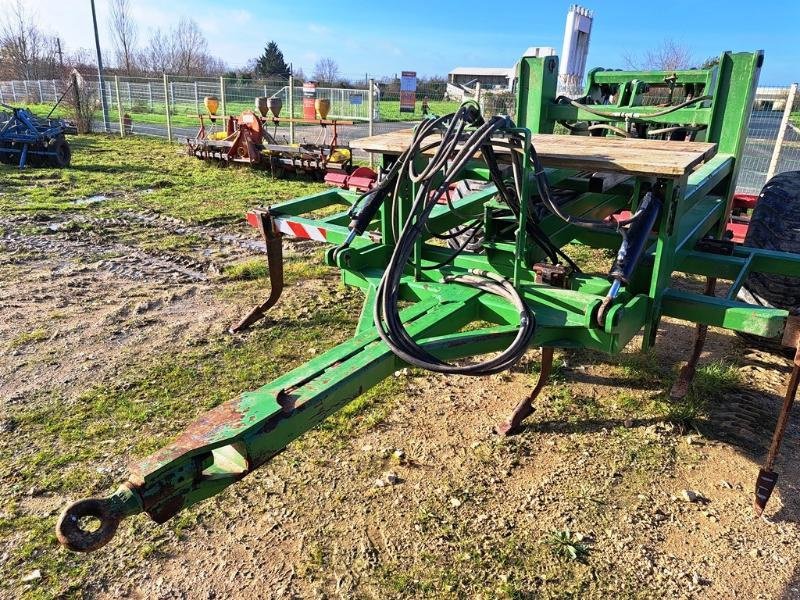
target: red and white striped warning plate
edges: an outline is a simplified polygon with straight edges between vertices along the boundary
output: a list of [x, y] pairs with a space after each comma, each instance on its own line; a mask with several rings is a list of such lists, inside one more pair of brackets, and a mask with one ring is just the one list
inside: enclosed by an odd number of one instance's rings
[[[324, 228], [295, 222], [285, 218], [273, 218], [273, 222], [276, 230], [284, 234], [294, 237], [314, 240], [319, 241], [327, 241], [327, 230]], [[247, 220], [250, 225], [257, 228], [258, 226], [258, 215], [254, 212], [247, 212]]]
[[278, 231], [290, 236], [320, 241], [327, 241], [327, 232], [324, 228], [298, 223], [285, 219], [275, 218], [274, 222]]

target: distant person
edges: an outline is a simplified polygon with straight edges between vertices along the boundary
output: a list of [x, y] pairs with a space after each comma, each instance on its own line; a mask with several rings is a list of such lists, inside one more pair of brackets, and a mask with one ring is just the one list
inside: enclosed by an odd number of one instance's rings
[[421, 104], [422, 112], [423, 116], [427, 116], [429, 113], [429, 98], [426, 96], [424, 96]]

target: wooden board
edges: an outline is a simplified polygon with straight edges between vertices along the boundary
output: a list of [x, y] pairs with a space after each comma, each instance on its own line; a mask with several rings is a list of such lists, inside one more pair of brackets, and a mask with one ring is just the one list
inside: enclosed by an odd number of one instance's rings
[[[697, 142], [676, 142], [657, 140], [540, 134], [533, 136], [533, 144], [544, 166], [558, 168], [626, 173], [632, 175], [650, 175], [668, 178], [677, 178], [689, 173], [698, 165], [712, 157], [716, 152], [716, 144]], [[397, 155], [403, 152], [411, 142], [413, 133], [410, 128], [351, 141], [350, 147], [373, 153]], [[494, 147], [498, 153], [507, 153], [506, 148]]]

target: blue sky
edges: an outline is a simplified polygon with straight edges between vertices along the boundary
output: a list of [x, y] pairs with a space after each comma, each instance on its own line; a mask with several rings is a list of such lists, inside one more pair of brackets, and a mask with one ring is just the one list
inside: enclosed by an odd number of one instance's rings
[[[310, 73], [318, 57], [333, 57], [347, 76], [388, 75], [414, 69], [420, 74], [442, 74], [457, 66], [512, 66], [527, 46], [554, 46], [560, 53], [566, 12], [572, 2], [557, 0], [539, 0], [494, 2], [403, 0], [343, 3], [326, 0], [287, 0], [272, 2], [217, 0], [131, 0], [140, 31], [139, 36], [143, 42], [153, 28], [169, 26], [182, 15], [192, 15], [207, 36], [211, 51], [236, 67], [258, 54], [269, 39], [276, 40], [288, 60]], [[588, 66], [621, 67], [623, 53], [639, 54], [669, 38], [689, 47], [699, 62], [724, 50], [765, 50], [766, 56], [761, 85], [784, 85], [800, 79], [800, 1], [678, 0], [636, 4], [619, 0], [587, 0], [583, 5], [593, 10], [595, 15]], [[24, 0], [46, 31], [59, 34], [69, 47], [92, 48], [89, 0]], [[108, 0], [97, 0], [103, 46], [111, 48], [107, 25]], [[11, 4], [12, 0], [0, 0], [0, 14]]]

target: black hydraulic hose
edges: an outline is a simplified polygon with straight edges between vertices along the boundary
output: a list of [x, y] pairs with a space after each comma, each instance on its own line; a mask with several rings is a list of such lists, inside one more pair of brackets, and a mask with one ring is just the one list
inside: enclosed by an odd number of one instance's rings
[[622, 227], [636, 222], [641, 217], [642, 211], [641, 207], [628, 219], [617, 221], [614, 226], [604, 221], [580, 218], [573, 215], [564, 214], [556, 203], [552, 200], [552, 192], [543, 167], [532, 144], [530, 150], [530, 158], [534, 171], [534, 176], [536, 180], [540, 195], [545, 205], [548, 210], [562, 219], [566, 223], [593, 230], [618, 230]]
[[[417, 240], [421, 234], [431, 211], [472, 156], [485, 144], [489, 142], [493, 133], [507, 124], [507, 119], [497, 117], [479, 125], [468, 137], [452, 159], [446, 148], [453, 150], [460, 140], [464, 125], [452, 122], [464, 120], [476, 124], [479, 120], [461, 108], [452, 118], [447, 129], [449, 138], [445, 137], [437, 152], [432, 160], [441, 165], [444, 178], [434, 191], [430, 177], [422, 181], [408, 217], [398, 238], [387, 268], [380, 282], [373, 315], [378, 333], [395, 354], [410, 364], [438, 372], [471, 375], [486, 375], [509, 368], [522, 356], [532, 339], [535, 329], [535, 317], [519, 293], [508, 281], [496, 274], [474, 270], [470, 274], [447, 277], [445, 281], [462, 283], [505, 298], [517, 308], [520, 318], [520, 327], [514, 341], [499, 355], [476, 364], [456, 365], [442, 361], [425, 350], [409, 336], [399, 316], [398, 306], [400, 282]], [[421, 141], [416, 134], [410, 149], [418, 148]], [[454, 255], [446, 263], [452, 261]]]

